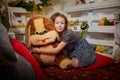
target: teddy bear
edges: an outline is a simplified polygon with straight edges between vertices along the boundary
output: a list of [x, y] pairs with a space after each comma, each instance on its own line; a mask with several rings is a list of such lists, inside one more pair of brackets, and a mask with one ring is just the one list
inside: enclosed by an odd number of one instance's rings
[[[54, 25], [51, 19], [44, 15], [38, 15], [31, 17], [27, 24], [25, 31], [25, 39], [26, 45], [28, 48], [29, 49], [33, 48], [31, 47], [45, 48], [47, 50], [49, 48], [53, 48], [57, 46], [60, 40], [59, 36], [55, 28], [54, 29]], [[38, 54], [39, 53], [33, 53], [31, 52], [35, 58], [39, 61], [39, 63], [46, 65], [56, 65], [60, 67], [61, 69], [65, 69], [70, 66], [70, 61], [66, 56], [62, 55], [63, 53], [63, 51], [62, 51], [58, 54], [46, 54], [42, 53]]]

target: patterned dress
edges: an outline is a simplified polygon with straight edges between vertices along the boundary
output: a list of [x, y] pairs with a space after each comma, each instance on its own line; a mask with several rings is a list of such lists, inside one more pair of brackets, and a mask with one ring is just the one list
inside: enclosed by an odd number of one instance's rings
[[69, 57], [70, 59], [74, 57], [77, 58], [78, 58], [79, 62], [79, 66], [84, 67], [84, 66], [88, 66], [92, 64], [96, 61], [96, 55], [93, 48], [86, 40], [87, 39], [85, 39], [81, 37], [80, 36], [79, 34], [69, 29], [68, 29], [62, 39], [63, 42], [67, 43], [67, 44], [65, 48], [68, 52], [69, 53]]

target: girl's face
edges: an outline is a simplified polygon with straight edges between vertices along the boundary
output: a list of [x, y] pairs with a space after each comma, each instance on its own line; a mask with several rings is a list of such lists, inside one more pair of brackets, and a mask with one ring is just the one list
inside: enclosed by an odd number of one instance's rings
[[56, 16], [55, 23], [55, 27], [58, 32], [62, 32], [64, 30], [65, 26], [65, 19], [63, 17], [59, 16], [57, 18]]

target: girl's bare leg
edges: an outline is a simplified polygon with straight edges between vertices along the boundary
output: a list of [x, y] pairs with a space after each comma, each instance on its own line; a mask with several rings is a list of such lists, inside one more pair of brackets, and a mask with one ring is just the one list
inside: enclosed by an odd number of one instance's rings
[[79, 66], [78, 61], [78, 59], [76, 58], [72, 58], [71, 61], [72, 66], [75, 68]]

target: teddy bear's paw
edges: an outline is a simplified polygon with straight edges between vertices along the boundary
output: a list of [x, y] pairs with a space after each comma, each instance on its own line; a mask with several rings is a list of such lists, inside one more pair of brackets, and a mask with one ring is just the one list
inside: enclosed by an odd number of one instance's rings
[[68, 70], [68, 69], [72, 68], [72, 67], [70, 59], [66, 58], [62, 60], [59, 65], [61, 69], [63, 69]]

